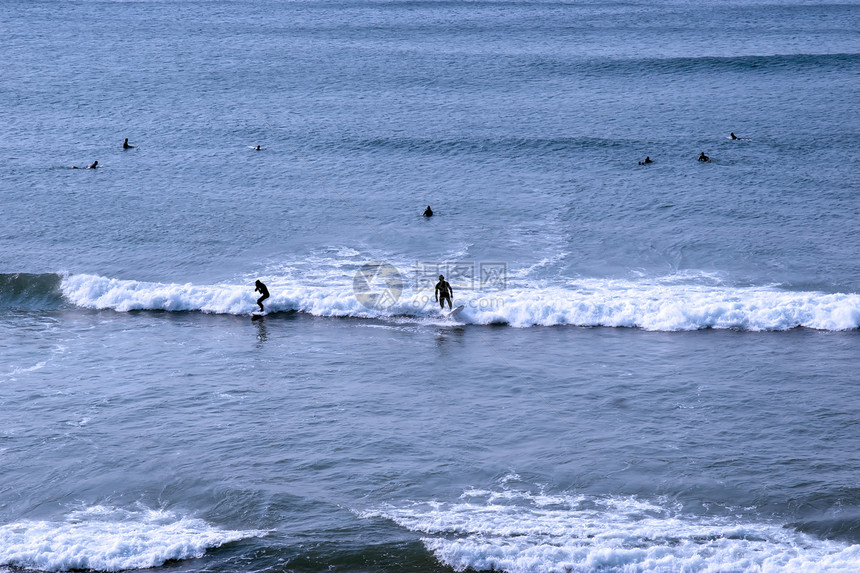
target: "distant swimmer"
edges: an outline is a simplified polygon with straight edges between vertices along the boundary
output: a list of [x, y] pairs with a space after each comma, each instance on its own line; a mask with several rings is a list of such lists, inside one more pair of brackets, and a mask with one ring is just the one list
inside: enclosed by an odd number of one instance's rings
[[653, 163], [649, 156], [646, 156], [645, 160], [639, 162], [639, 165], [645, 165]]
[[125, 138], [123, 145], [123, 149], [132, 149], [136, 147], [131, 145], [128, 142], [128, 138]]
[[431, 217], [433, 216], [433, 212], [429, 204], [423, 214], [424, 217]]
[[98, 161], [96, 160], [87, 168], [90, 169], [94, 169], [98, 168]]
[[709, 162], [711, 161], [709, 157], [704, 154], [706, 153], [702, 152], [698, 158], [698, 161], [703, 162]]
[[732, 131], [730, 134], [731, 139], [733, 140], [737, 140], [739, 139]]
[[262, 296], [257, 300], [261, 312], [264, 312], [264, 307], [262, 302], [270, 296], [266, 285], [259, 280], [256, 280], [255, 287], [255, 292], [259, 292]]
[[435, 298], [440, 304], [440, 308], [444, 308], [444, 303], [446, 299], [449, 305], [449, 309], [452, 309], [452, 299], [453, 291], [451, 285], [445, 280], [443, 275], [439, 275], [439, 281], [436, 285], [435, 290]]
[[261, 150], [261, 147], [259, 144], [253, 149], [258, 151]]

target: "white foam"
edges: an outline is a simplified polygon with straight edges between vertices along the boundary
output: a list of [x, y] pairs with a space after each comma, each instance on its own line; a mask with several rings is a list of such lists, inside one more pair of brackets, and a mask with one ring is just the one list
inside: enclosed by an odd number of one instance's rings
[[[787, 291], [774, 286], [744, 287], [727, 286], [708, 276], [672, 276], [659, 280], [586, 279], [558, 284], [529, 284], [522, 280], [509, 280], [506, 289], [483, 293], [454, 283], [454, 303], [466, 305], [457, 321], [474, 324], [502, 323], [518, 327], [563, 325], [629, 327], [658, 331], [677, 331], [709, 328], [759, 331], [792, 329], [799, 326], [823, 330], [848, 330], [860, 328], [860, 294]], [[67, 275], [61, 285], [64, 298], [80, 307], [123, 311], [138, 310], [194, 311], [230, 314], [248, 314], [257, 309], [252, 283], [204, 285], [156, 283], [114, 279], [90, 275]], [[430, 290], [412, 291], [407, 279], [396, 303], [380, 308], [368, 308], [357, 298], [352, 286], [356, 262], [329, 265], [314, 274], [288, 274], [263, 278], [272, 296], [265, 302], [267, 312], [295, 310], [323, 317], [410, 318], [421, 321], [439, 321], [439, 311]]]
[[800, 326], [824, 330], [848, 330], [860, 327], [860, 295], [854, 294], [785, 291], [774, 287], [736, 287], [654, 282], [591, 279], [560, 286], [551, 286], [535, 289], [513, 286], [495, 296], [495, 302], [481, 307], [467, 304], [465, 314], [473, 322], [481, 324], [505, 323], [520, 327], [564, 325], [630, 327], [659, 331], [694, 330], [708, 328], [750, 330], [785, 330]]
[[13, 376], [24, 373], [33, 372], [43, 368], [47, 363], [47, 361], [41, 361], [34, 365], [29, 367], [18, 367], [13, 369], [10, 375]]
[[814, 538], [777, 524], [752, 521], [736, 517], [700, 517], [685, 515], [676, 507], [663, 501], [653, 503], [631, 498], [545, 495], [516, 492], [490, 492], [472, 491], [455, 503], [426, 502], [359, 513], [364, 518], [380, 517], [392, 520], [404, 528], [424, 534], [422, 541], [438, 560], [456, 571], [475, 570], [497, 570], [515, 573], [543, 573], [581, 571], [678, 571], [701, 572], [734, 571], [856, 571], [860, 566], [860, 546]]
[[64, 571], [78, 569], [101, 571], [116, 571], [157, 567], [168, 561], [202, 557], [207, 550], [230, 542], [266, 535], [261, 531], [238, 531], [218, 529], [199, 519], [178, 516], [168, 511], [142, 509], [133, 511], [97, 506], [69, 514], [63, 521], [22, 521], [0, 526], [0, 569], [4, 566], [49, 571]]
[[143, 310], [165, 310], [172, 311], [193, 310], [216, 313], [249, 313], [253, 308], [252, 289], [236, 285], [217, 285], [167, 284], [114, 279], [90, 275], [81, 274], [65, 276], [60, 284], [63, 295], [69, 302], [81, 307], [99, 309], [111, 309], [120, 311]]

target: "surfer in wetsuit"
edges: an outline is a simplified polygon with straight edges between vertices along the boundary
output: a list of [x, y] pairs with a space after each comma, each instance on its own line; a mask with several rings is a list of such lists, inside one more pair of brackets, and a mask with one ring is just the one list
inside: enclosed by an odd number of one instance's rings
[[739, 139], [732, 131], [730, 134], [730, 138], [733, 140], [735, 140]]
[[703, 162], [710, 162], [710, 158], [707, 156], [706, 156], [704, 152], [701, 152], [701, 154], [698, 158], [698, 161]]
[[128, 142], [128, 138], [125, 138], [123, 145], [123, 149], [132, 149], [136, 147], [131, 145]]
[[255, 287], [255, 292], [260, 292], [262, 296], [257, 300], [261, 312], [264, 312], [264, 307], [262, 302], [270, 296], [266, 285], [259, 280], [256, 280]]
[[452, 288], [448, 282], [444, 280], [444, 276], [439, 274], [439, 281], [436, 285], [435, 290], [435, 298], [440, 304], [440, 308], [444, 308], [444, 303], [446, 299], [449, 305], [449, 309], [452, 309], [452, 298], [453, 292]]
[[653, 162], [650, 158], [650, 156], [646, 156], [645, 160], [639, 162], [639, 165], [645, 165], [653, 163]]
[[98, 168], [98, 161], [96, 159], [96, 161], [87, 168], [89, 169], [94, 169]]
[[430, 206], [428, 205], [426, 210], [424, 211], [423, 216], [428, 218], [433, 216], [433, 212]]

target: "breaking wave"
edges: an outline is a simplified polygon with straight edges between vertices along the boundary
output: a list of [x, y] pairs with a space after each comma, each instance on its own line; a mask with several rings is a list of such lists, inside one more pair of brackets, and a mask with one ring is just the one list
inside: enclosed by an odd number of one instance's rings
[[[509, 278], [504, 288], [482, 291], [454, 281], [454, 301], [465, 308], [451, 319], [440, 313], [433, 296], [433, 283], [391, 285], [384, 276], [370, 276], [362, 284], [365, 291], [357, 292], [355, 278], [341, 268], [328, 276], [315, 278], [284, 276], [263, 277], [272, 295], [265, 303], [268, 313], [296, 311], [322, 317], [349, 317], [417, 321], [440, 321], [482, 325], [505, 324], [517, 327], [568, 325], [588, 327], [601, 326], [638, 328], [656, 331], [686, 331], [712, 328], [751, 331], [779, 331], [802, 327], [830, 331], [860, 329], [860, 294], [786, 290], [775, 286], [727, 286], [714, 281], [686, 280], [676, 278], [632, 280], [584, 279], [552, 284], [530, 284], [524, 278]], [[0, 275], [0, 302], [4, 307], [53, 308], [63, 304], [89, 309], [173, 311], [195, 311], [216, 314], [244, 315], [257, 310], [252, 282], [240, 284], [187, 284], [134, 281], [84, 274], [50, 275]]]
[[231, 542], [266, 535], [264, 531], [239, 531], [218, 529], [202, 520], [179, 516], [169, 511], [142, 509], [132, 511], [101, 506], [97, 506], [70, 513], [63, 521], [21, 521], [0, 526], [0, 566], [51, 571], [85, 570], [102, 571], [117, 571], [158, 567], [169, 561], [202, 557], [209, 550]]
[[663, 500], [651, 502], [631, 497], [601, 497], [578, 495], [549, 495], [515, 491], [494, 491], [472, 490], [465, 493], [455, 502], [418, 502], [360, 512], [359, 517], [388, 519], [409, 530], [421, 534], [423, 544], [442, 563], [457, 571], [505, 571], [511, 573], [564, 573], [582, 571], [679, 571], [702, 572], [759, 570], [826, 571], [855, 571], [860, 557], [860, 546], [816, 538], [783, 525], [729, 516], [694, 516], [684, 514], [681, 507]]

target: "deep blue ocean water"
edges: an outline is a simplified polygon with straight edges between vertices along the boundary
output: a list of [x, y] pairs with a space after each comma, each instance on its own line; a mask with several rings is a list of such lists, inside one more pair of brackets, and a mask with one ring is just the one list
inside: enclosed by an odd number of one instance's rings
[[[860, 5], [852, 2], [482, 2], [478, 1], [232, 2], [215, 1], [0, 2], [0, 158], [0, 572], [86, 570], [281, 571], [856, 571], [860, 566], [860, 200]], [[458, 313], [439, 313], [432, 290], [440, 273], [452, 283]], [[267, 315], [254, 318], [256, 278], [268, 284]]]

